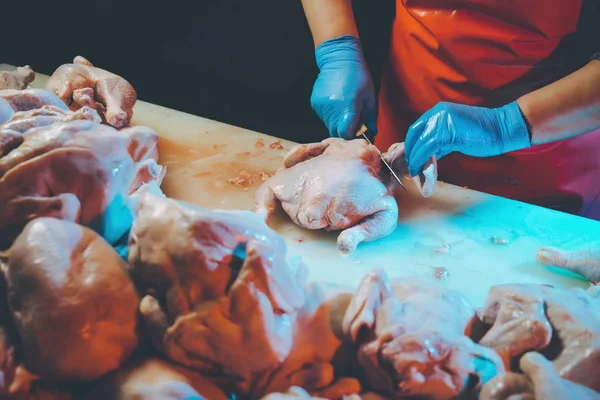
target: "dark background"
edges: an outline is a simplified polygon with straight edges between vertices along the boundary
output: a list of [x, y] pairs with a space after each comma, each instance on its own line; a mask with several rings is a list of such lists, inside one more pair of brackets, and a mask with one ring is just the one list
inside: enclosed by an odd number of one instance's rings
[[[21, 65], [30, 64], [35, 71], [50, 75], [59, 65], [72, 62], [75, 55], [82, 55], [97, 66], [123, 76], [132, 83], [142, 100], [280, 137], [302, 142], [318, 141], [329, 135], [310, 107], [310, 93], [318, 72], [315, 62], [312, 38], [299, 0], [236, 0], [150, 1], [136, 0], [40, 1], [29, 2], [11, 0], [2, 5], [0, 62]], [[375, 80], [378, 85], [382, 59], [386, 55], [394, 9], [394, 0], [354, 0], [353, 4], [367, 59]]]

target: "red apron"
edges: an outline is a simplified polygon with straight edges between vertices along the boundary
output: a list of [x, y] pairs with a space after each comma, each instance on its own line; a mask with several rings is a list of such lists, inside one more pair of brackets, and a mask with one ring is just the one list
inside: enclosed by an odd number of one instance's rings
[[[564, 76], [565, 54], [558, 45], [564, 37], [575, 32], [583, 0], [397, 0], [396, 18], [393, 25], [390, 60], [384, 68], [379, 103], [377, 146], [383, 151], [397, 141], [403, 141], [408, 127], [423, 113], [440, 101], [492, 107], [502, 105]], [[456, 153], [448, 155], [438, 162], [440, 180], [501, 196], [600, 219], [600, 139], [600, 130], [577, 137], [489, 158], [475, 158]]]

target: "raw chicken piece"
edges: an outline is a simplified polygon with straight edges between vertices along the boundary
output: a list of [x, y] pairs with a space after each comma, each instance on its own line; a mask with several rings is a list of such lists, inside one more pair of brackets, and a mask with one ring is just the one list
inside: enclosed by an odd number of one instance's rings
[[[430, 197], [433, 193], [435, 189], [437, 180], [437, 161], [435, 155], [424, 166], [423, 171], [413, 178], [413, 180], [423, 197]], [[390, 165], [400, 178], [408, 173], [408, 167], [405, 156], [404, 147], [404, 143], [396, 143], [391, 146], [386, 153], [382, 154], [382, 156], [386, 162]], [[391, 180], [392, 184], [397, 183], [395, 180]]]
[[57, 69], [47, 82], [46, 87], [57, 95], [74, 110], [82, 106], [87, 106], [98, 109], [107, 123], [117, 128], [121, 128], [130, 123], [133, 112], [133, 108], [137, 99], [136, 92], [129, 82], [119, 76], [105, 70], [95, 67], [87, 60], [80, 56], [76, 56], [73, 64], [64, 64]]
[[566, 251], [551, 247], [543, 247], [537, 251], [536, 256], [538, 262], [545, 266], [552, 266], [562, 268], [576, 273], [581, 275], [593, 283], [600, 283], [600, 249], [596, 249], [577, 251]]
[[335, 296], [326, 296], [315, 286], [311, 286], [305, 296], [306, 269], [299, 259], [286, 260], [286, 247], [282, 238], [255, 215], [244, 211], [210, 211], [172, 200], [141, 194], [136, 217], [130, 236], [129, 263], [133, 275], [147, 294], [140, 305], [146, 324], [158, 347], [172, 360], [197, 369], [208, 375], [220, 377], [226, 385], [243, 397], [258, 398], [272, 392], [285, 391], [291, 386], [300, 386], [320, 397], [334, 398], [361, 390], [356, 379], [344, 378], [337, 380], [331, 362], [335, 357], [346, 370], [352, 362], [354, 351], [349, 344], [342, 350], [341, 333], [341, 318], [351, 296], [341, 294], [342, 301], [325, 302]]
[[0, 90], [0, 97], [7, 101], [11, 107], [15, 112], [23, 111], [27, 111], [40, 108], [45, 105], [49, 105], [66, 110], [69, 110], [65, 103], [52, 92], [44, 89], [30, 88], [31, 89], [20, 90], [8, 89]]
[[1, 124], [7, 121], [11, 118], [14, 113], [14, 111], [10, 103], [3, 98], [0, 97], [0, 124]]
[[132, 218], [128, 195], [136, 177], [136, 165], [141, 168], [146, 159], [155, 155], [156, 134], [134, 128], [118, 132], [111, 127], [87, 121], [72, 121], [29, 130], [24, 136], [24, 143], [4, 156], [0, 161], [0, 245], [7, 247], [26, 223], [35, 217], [48, 216], [80, 223], [93, 229], [111, 243], [115, 243], [131, 226]]
[[157, 358], [137, 358], [129, 362], [120, 369], [100, 380], [85, 400], [200, 400], [206, 399], [211, 400], [226, 400], [227, 396], [219, 387], [195, 371], [168, 363]]
[[480, 398], [482, 400], [508, 400], [512, 399], [535, 400], [564, 400], [568, 399], [587, 400], [600, 400], [600, 393], [596, 392], [591, 389], [573, 382], [560, 378], [555, 371], [551, 362], [538, 353], [528, 353], [520, 359], [520, 368], [525, 375], [510, 373], [496, 377], [483, 387]]
[[344, 254], [352, 253], [361, 242], [377, 240], [391, 234], [397, 225], [398, 219], [397, 203], [384, 184], [381, 177], [381, 160], [375, 147], [360, 139], [349, 141], [338, 138], [330, 138], [318, 143], [294, 146], [284, 160], [284, 167], [258, 189], [255, 199], [258, 214], [266, 219], [277, 209], [279, 203], [294, 222], [302, 227], [310, 229], [342, 230], [337, 240], [337, 247]]
[[475, 314], [473, 309], [462, 294], [448, 289], [436, 282], [417, 277], [406, 278], [393, 284], [389, 283], [387, 275], [382, 270], [375, 270], [364, 278], [354, 296], [343, 320], [344, 331], [359, 347], [358, 359], [371, 389], [397, 396], [421, 395], [437, 399], [449, 399], [471, 390], [479, 383], [483, 383], [504, 370], [501, 359], [494, 351], [474, 343], [466, 335]]
[[22, 90], [27, 88], [31, 82], [33, 82], [35, 78], [35, 73], [30, 66], [25, 66], [21, 67], [17, 67], [15, 71], [0, 71], [0, 90], [5, 89], [13, 89]]
[[[580, 288], [566, 290], [543, 285], [523, 284], [495, 286], [490, 290], [483, 309], [479, 313], [479, 317], [483, 322], [492, 326], [479, 343], [494, 349], [503, 356], [506, 364], [513, 357], [519, 356], [529, 351], [549, 351], [554, 353], [558, 350], [560, 354], [553, 360], [554, 368], [560, 377], [589, 387], [595, 390], [600, 390], [600, 381], [597, 374], [597, 367], [600, 363], [600, 299], [591, 297], [587, 292]], [[558, 349], [552, 348], [551, 341], [560, 343]]]
[[86, 120], [99, 123], [101, 120], [98, 114], [93, 110], [88, 107], [84, 107], [74, 112], [57, 108], [53, 106], [44, 106], [41, 108], [23, 112], [18, 112], [13, 115], [10, 120], [0, 126], [0, 158], [23, 142], [23, 134], [33, 128], [47, 126], [57, 122], [67, 122], [77, 120]]
[[18, 330], [24, 357], [24, 363], [28, 370], [45, 378], [56, 381], [84, 381], [94, 379], [118, 367], [130, 356], [137, 345], [137, 310], [139, 299], [135, 288], [128, 276], [125, 264], [107, 242], [91, 230], [73, 223], [49, 218], [39, 218], [29, 223], [8, 252], [8, 260], [2, 267], [6, 277], [10, 309]]

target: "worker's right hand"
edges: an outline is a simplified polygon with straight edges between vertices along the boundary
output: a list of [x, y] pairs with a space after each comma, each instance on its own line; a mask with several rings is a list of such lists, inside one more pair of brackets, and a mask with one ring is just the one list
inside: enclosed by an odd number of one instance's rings
[[311, 106], [327, 127], [332, 137], [339, 137], [352, 140], [362, 121], [373, 133], [376, 133], [376, 97], [373, 82], [364, 58], [359, 38], [351, 35], [344, 35], [337, 38], [329, 39], [318, 46], [315, 51], [316, 60], [320, 70], [318, 77], [314, 85], [311, 100]]

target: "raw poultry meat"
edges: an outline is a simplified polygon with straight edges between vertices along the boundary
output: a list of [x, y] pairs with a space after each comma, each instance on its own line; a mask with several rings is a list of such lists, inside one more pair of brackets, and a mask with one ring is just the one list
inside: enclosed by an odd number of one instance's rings
[[591, 389], [573, 382], [560, 378], [554, 369], [552, 363], [539, 353], [527, 353], [520, 359], [520, 368], [525, 374], [509, 373], [495, 377], [483, 387], [480, 398], [482, 400], [509, 400], [513, 399], [534, 400], [563, 400], [567, 399], [588, 400], [600, 400], [600, 393], [596, 392]]
[[25, 66], [21, 67], [17, 67], [15, 71], [0, 71], [0, 90], [7, 89], [15, 89], [19, 90], [26, 89], [30, 83], [34, 81], [35, 77], [35, 73], [30, 66]]
[[365, 277], [358, 288], [344, 317], [344, 331], [359, 346], [358, 359], [366, 376], [370, 389], [387, 393], [394, 396], [428, 396], [435, 399], [449, 399], [474, 389], [477, 384], [483, 383], [504, 370], [500, 357], [492, 350], [476, 344], [467, 335], [475, 313], [464, 296], [457, 292], [446, 288], [437, 282], [417, 277], [405, 278], [390, 285], [387, 275], [382, 270], [375, 270]]
[[14, 111], [10, 103], [3, 98], [0, 97], [0, 124], [5, 122], [9, 120], [12, 116], [14, 113]]
[[0, 98], [1, 98], [8, 102], [14, 112], [27, 111], [40, 108], [45, 105], [54, 106], [61, 109], [68, 110], [68, 108], [65, 103], [52, 92], [44, 89], [30, 88], [31, 89], [20, 90], [8, 89], [4, 90], [0, 90]]
[[87, 60], [80, 56], [76, 56], [72, 64], [64, 64], [55, 71], [46, 84], [46, 88], [60, 97], [71, 109], [75, 110], [83, 106], [87, 106], [98, 110], [107, 123], [117, 128], [121, 128], [129, 124], [137, 98], [136, 92], [129, 82], [121, 77], [105, 70], [95, 67]]
[[536, 256], [537, 260], [543, 265], [548, 266], [552, 266], [568, 270], [581, 275], [593, 283], [600, 283], [600, 249], [596, 249], [576, 251], [565, 251], [557, 248], [549, 247], [543, 247], [537, 251]]
[[92, 228], [112, 244], [118, 240], [131, 227], [132, 213], [129, 203], [129, 192], [137, 189], [148, 170], [147, 160], [157, 157], [156, 144], [159, 136], [149, 128], [134, 127], [119, 131], [111, 127], [88, 121], [72, 121], [31, 129], [25, 133], [21, 144], [0, 159], [0, 244], [6, 248], [28, 221], [36, 217], [48, 216], [80, 223]]
[[595, 390], [600, 390], [600, 381], [597, 374], [597, 367], [600, 363], [600, 299], [594, 298], [587, 292], [580, 288], [560, 289], [544, 285], [522, 284], [493, 286], [488, 295], [483, 309], [478, 313], [481, 320], [486, 324], [491, 325], [491, 329], [483, 336], [479, 343], [494, 349], [500, 354], [508, 365], [511, 358], [519, 356], [529, 351], [542, 351], [557, 355], [553, 359], [554, 368], [560, 377], [589, 387]]
[[[147, 325], [158, 347], [173, 360], [185, 365], [209, 372], [221, 371], [224, 375], [247, 385], [251, 375], [276, 366], [288, 355], [292, 342], [291, 326], [297, 310], [304, 300], [302, 291], [285, 259], [285, 245], [281, 237], [267, 227], [255, 216], [248, 212], [208, 211], [171, 200], [144, 194], [139, 200], [136, 218], [130, 234], [129, 263], [132, 274], [149, 294], [142, 300], [141, 311]], [[234, 248], [247, 242], [246, 251], [248, 255], [243, 266], [231, 267]], [[269, 249], [268, 256], [262, 254]]]
[[[437, 161], [435, 155], [424, 166], [423, 171], [413, 178], [413, 180], [423, 197], [430, 197], [433, 193], [435, 189], [437, 180]], [[405, 156], [404, 147], [404, 143], [396, 143], [391, 146], [386, 153], [382, 154], [383, 159], [390, 165], [400, 178], [408, 173], [408, 167]]]
[[193, 370], [171, 364], [157, 358], [149, 357], [141, 357], [132, 360], [120, 369], [102, 378], [85, 398], [87, 400], [200, 400], [206, 399], [213, 400], [226, 400], [227, 396], [221, 389], [209, 380]]
[[29, 223], [13, 244], [2, 267], [7, 282], [8, 300], [12, 316], [18, 330], [25, 366], [31, 372], [53, 381], [84, 381], [94, 379], [119, 367], [132, 353], [138, 343], [137, 328], [137, 312], [139, 298], [135, 288], [127, 273], [125, 263], [105, 240], [89, 229], [73, 223], [50, 218], [39, 218]]
[[337, 247], [344, 254], [352, 253], [361, 242], [377, 240], [391, 234], [397, 225], [398, 219], [398, 209], [396, 201], [382, 180], [390, 178], [383, 177], [380, 157], [375, 147], [360, 139], [349, 141], [338, 138], [330, 138], [321, 142], [304, 145], [298, 145], [291, 149], [284, 160], [284, 167], [279, 170], [258, 189], [255, 199], [258, 214], [266, 219], [281, 205], [286, 212], [295, 223], [305, 228], [311, 229], [342, 230], [337, 240]]
[[43, 106], [42, 108], [33, 110], [15, 113], [6, 123], [0, 126], [0, 158], [22, 143], [24, 139], [22, 134], [33, 128], [46, 126], [58, 122], [67, 122], [77, 120], [87, 120], [99, 123], [101, 120], [98, 114], [87, 106], [75, 112], [60, 109], [53, 106]]
[[216, 377], [242, 397], [259, 398], [267, 393], [287, 390], [291, 386], [300, 386], [319, 397], [334, 398], [361, 390], [357, 379], [339, 377], [331, 362], [336, 356], [347, 370], [354, 359], [352, 347], [341, 343], [341, 318], [351, 296], [346, 293], [325, 295], [316, 285], [305, 287], [306, 271], [300, 259], [286, 259], [286, 247], [282, 238], [256, 216], [248, 212], [210, 211], [172, 200], [145, 194], [140, 197], [136, 218], [130, 234], [129, 263], [133, 276], [147, 295], [141, 302], [141, 312], [158, 348], [172, 360]]

